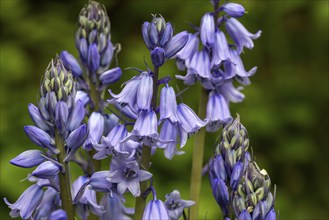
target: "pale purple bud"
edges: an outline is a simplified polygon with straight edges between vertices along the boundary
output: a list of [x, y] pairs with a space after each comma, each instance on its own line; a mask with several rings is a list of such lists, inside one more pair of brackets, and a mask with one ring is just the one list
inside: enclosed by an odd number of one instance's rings
[[67, 104], [63, 101], [58, 101], [56, 105], [55, 116], [55, 123], [58, 130], [63, 135], [66, 130], [66, 126], [68, 118], [68, 108]]
[[24, 131], [28, 137], [29, 137], [32, 142], [41, 147], [47, 148], [48, 149], [52, 151], [53, 153], [58, 154], [59, 152], [59, 150], [55, 148], [54, 149], [55, 142], [49, 135], [49, 134], [42, 130], [34, 126], [25, 126], [24, 129]]
[[99, 78], [101, 81], [103, 86], [104, 85], [108, 85], [115, 82], [119, 80], [122, 74], [122, 72], [121, 68], [117, 67], [110, 69], [101, 74]]
[[206, 118], [208, 122], [207, 127], [206, 127], [208, 132], [214, 132], [218, 130], [221, 126], [227, 124], [232, 121], [232, 118], [229, 109], [228, 105], [223, 96], [219, 93], [218, 93], [214, 90], [210, 92], [207, 105], [207, 111]]
[[183, 103], [182, 103], [178, 105], [177, 110], [179, 121], [180, 122], [183, 129], [188, 133], [193, 133], [197, 132], [200, 128], [205, 126], [208, 123], [206, 122], [201, 120], [195, 113], [192, 109]]
[[39, 110], [35, 105], [31, 104], [28, 105], [28, 110], [31, 118], [33, 122], [34, 122], [36, 126], [45, 131], [49, 131], [49, 126], [45, 123], [45, 119], [44, 118], [41, 114]]
[[159, 42], [159, 43], [161, 47], [165, 47], [167, 44], [167, 43], [171, 41], [173, 34], [173, 30], [172, 26], [170, 22], [167, 22], [166, 25], [165, 29], [163, 33]]
[[70, 70], [75, 77], [78, 77], [82, 76], [83, 72], [78, 62], [73, 55], [72, 55], [65, 50], [60, 53], [60, 58], [64, 66], [67, 70]]
[[229, 16], [234, 17], [240, 17], [244, 15], [245, 11], [244, 7], [242, 5], [235, 3], [228, 3], [223, 6], [223, 11], [226, 12]]
[[265, 219], [265, 218], [267, 207], [266, 201], [259, 201], [257, 205], [255, 206], [253, 211], [252, 214], [252, 219]]
[[21, 195], [16, 202], [12, 204], [8, 202], [7, 198], [3, 198], [5, 202], [11, 210], [10, 215], [13, 218], [20, 217], [23, 219], [27, 219], [31, 218], [33, 213], [42, 200], [43, 194], [43, 190], [36, 184], [34, 184], [26, 189]]
[[153, 49], [154, 46], [153, 45], [150, 40], [148, 29], [150, 23], [148, 22], [144, 22], [142, 25], [142, 33], [144, 41], [149, 50]]
[[82, 125], [71, 132], [65, 141], [66, 142], [66, 146], [71, 149], [75, 149], [81, 146], [84, 142], [87, 136], [88, 131], [87, 130], [87, 126], [84, 124]]
[[33, 167], [38, 165], [45, 161], [45, 158], [41, 156], [42, 152], [38, 150], [27, 150], [17, 156], [11, 160], [10, 161], [11, 164], [15, 165], [20, 167], [27, 168]]
[[245, 47], [249, 49], [251, 49], [255, 46], [252, 40], [255, 39], [259, 38], [261, 34], [261, 31], [259, 31], [255, 34], [250, 33], [238, 20], [232, 17], [227, 20], [226, 25], [226, 29], [229, 34], [235, 43], [236, 43], [237, 49], [238, 54], [239, 54], [243, 51], [243, 47]]
[[57, 210], [52, 212], [49, 218], [49, 219], [54, 220], [67, 220], [67, 215], [65, 211], [61, 209], [59, 209]]
[[42, 163], [32, 172], [32, 175], [37, 177], [40, 178], [46, 179], [55, 177], [59, 172], [59, 167], [53, 163], [49, 161], [46, 161]]
[[87, 64], [88, 62], [88, 69], [93, 73], [95, 73], [98, 69], [100, 65], [100, 55], [98, 51], [97, 45], [94, 43], [90, 45], [88, 51], [88, 59]]
[[165, 47], [165, 57], [167, 58], [171, 58], [177, 54], [186, 44], [188, 40], [188, 34], [186, 31], [182, 31], [184, 32], [181, 32], [172, 37], [172, 38]]
[[49, 112], [48, 111], [46, 107], [46, 99], [45, 97], [41, 97], [39, 101], [38, 108], [43, 118], [46, 118], [44, 119], [49, 120], [50, 118]]
[[228, 189], [224, 181], [220, 179], [214, 179], [211, 183], [212, 187], [212, 191], [217, 203], [219, 204], [221, 208], [224, 215], [227, 215], [228, 213], [229, 198], [229, 194]]
[[80, 125], [83, 120], [85, 115], [85, 111], [83, 103], [81, 100], [78, 100], [75, 104], [69, 115], [69, 117], [67, 123], [67, 130], [70, 132], [74, 130]]
[[80, 41], [78, 50], [79, 50], [81, 60], [84, 62], [87, 62], [88, 56], [88, 44], [86, 39], [85, 38], [81, 38]]
[[175, 92], [173, 88], [167, 85], [161, 89], [160, 98], [160, 110], [159, 108], [160, 114], [160, 121], [164, 120], [165, 119], [169, 119], [172, 123], [176, 123], [178, 121], [177, 110], [177, 105]]
[[202, 43], [205, 47], [212, 47], [213, 44], [215, 40], [215, 24], [214, 17], [211, 13], [207, 13], [202, 17], [200, 27], [200, 36]]
[[165, 55], [165, 51], [162, 48], [158, 47], [157, 47], [152, 50], [150, 56], [151, 54], [151, 59], [153, 64], [158, 67], [162, 66], [165, 60], [164, 53]]
[[102, 66], [107, 68], [110, 64], [112, 60], [113, 56], [114, 50], [113, 46], [110, 40], [107, 41], [107, 46], [105, 51], [102, 54], [100, 63]]
[[224, 181], [225, 182], [227, 178], [227, 175], [224, 163], [223, 157], [219, 154], [211, 160], [209, 167], [209, 178], [211, 183], [213, 179], [218, 178]]
[[238, 162], [234, 165], [233, 170], [230, 177], [230, 186], [234, 191], [236, 190], [239, 183], [241, 177], [243, 173], [243, 164], [242, 162]]
[[148, 28], [149, 32], [149, 37], [151, 44], [156, 45], [158, 44], [159, 37], [158, 35], [158, 31], [155, 23], [152, 21], [149, 26]]
[[163, 220], [168, 220], [169, 218], [169, 217], [168, 213], [164, 204], [161, 200], [150, 200], [146, 206], [143, 215], [142, 220], [148, 220], [152, 219]]

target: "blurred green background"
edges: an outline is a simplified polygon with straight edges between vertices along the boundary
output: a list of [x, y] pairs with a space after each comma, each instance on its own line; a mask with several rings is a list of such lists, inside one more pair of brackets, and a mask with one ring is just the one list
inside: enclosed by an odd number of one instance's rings
[[[277, 185], [276, 209], [280, 211], [280, 219], [329, 219], [328, 202], [329, 197], [328, 186], [328, 61], [328, 1], [295, 0], [287, 1], [263, 0], [242, 1], [248, 13], [241, 20], [248, 30], [255, 32], [260, 28], [263, 32], [261, 38], [255, 41], [255, 47], [252, 51], [246, 50], [242, 56], [247, 70], [258, 65], [258, 71], [252, 78], [252, 85], [244, 89], [246, 97], [244, 103], [230, 105], [232, 114], [239, 113], [243, 124], [248, 129], [252, 146], [259, 166], [267, 170], [273, 183]], [[74, 44], [75, 23], [81, 7], [88, 1], [69, 1], [1, 0], [0, 25], [1, 67], [1, 153], [1, 192], [0, 197], [1, 219], [8, 219], [9, 210], [1, 198], [6, 197], [13, 203], [30, 184], [28, 181], [19, 182], [33, 169], [28, 170], [10, 165], [8, 161], [24, 150], [37, 147], [32, 144], [23, 132], [23, 126], [32, 123], [27, 110], [28, 103], [36, 103], [40, 79], [51, 58], [65, 49], [77, 56]], [[201, 17], [205, 12], [213, 10], [208, 0], [162, 0], [108, 1], [102, 0], [108, 11], [112, 26], [112, 42], [121, 42], [122, 50], [119, 56], [119, 64], [122, 68], [129, 67], [145, 68], [144, 59], [149, 63], [148, 52], [141, 37], [140, 28], [143, 21], [151, 19], [151, 14], [159, 13], [174, 24], [176, 33], [186, 29], [191, 31], [188, 21], [198, 26]], [[166, 193], [176, 188], [180, 190], [183, 197], [188, 200], [191, 161], [192, 137], [185, 148], [187, 154], [173, 158], [172, 162], [164, 159], [163, 153], [159, 151], [153, 160], [153, 168], [158, 196], [163, 199]], [[212, 196], [207, 177], [203, 181], [200, 219], [220, 219], [220, 210]], [[185, 102], [196, 110], [199, 87], [195, 86], [184, 93], [183, 97]], [[213, 152], [217, 134], [207, 134], [207, 142], [205, 160], [209, 159]], [[124, 72], [123, 78], [111, 87], [115, 92], [119, 91], [119, 85], [136, 73], [129, 70]], [[173, 62], [168, 62], [161, 71], [161, 75], [178, 73]], [[177, 83], [180, 89], [184, 88], [183, 83]]]

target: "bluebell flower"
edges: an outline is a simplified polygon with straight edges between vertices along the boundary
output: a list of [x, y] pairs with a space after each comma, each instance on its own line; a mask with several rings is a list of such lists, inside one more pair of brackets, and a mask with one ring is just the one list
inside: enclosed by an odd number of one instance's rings
[[38, 150], [27, 150], [17, 156], [11, 160], [10, 161], [11, 164], [21, 167], [26, 168], [37, 166], [46, 160], [45, 159], [45, 158], [41, 156], [42, 154], [42, 152]]
[[225, 35], [222, 31], [218, 30], [215, 33], [215, 38], [213, 47], [212, 54], [211, 66], [218, 65], [222, 63], [222, 62], [226, 60], [230, 60], [230, 56], [229, 46]]
[[53, 178], [58, 174], [60, 170], [58, 166], [53, 163], [49, 161], [46, 161], [42, 163], [32, 172], [32, 175], [37, 177], [45, 179], [49, 178]]
[[206, 122], [201, 120], [195, 113], [192, 109], [183, 103], [182, 103], [178, 105], [177, 110], [179, 120], [183, 129], [188, 133], [193, 133], [197, 132], [200, 128], [205, 126], [208, 123]]
[[152, 200], [150, 200], [146, 206], [144, 211], [142, 220], [148, 220], [152, 219], [163, 220], [169, 220], [169, 216], [165, 206], [163, 202], [162, 201], [155, 198]]
[[171, 160], [175, 155], [181, 155], [185, 153], [185, 152], [177, 150], [176, 144], [180, 143], [180, 148], [181, 148], [186, 144], [188, 136], [187, 138], [187, 132], [184, 131], [178, 123], [172, 124], [169, 120], [165, 119], [162, 125], [162, 127], [160, 133], [160, 138], [164, 140], [170, 140], [169, 142], [165, 143], [160, 143], [159, 146], [160, 148], [164, 148], [164, 153], [165, 157]]
[[11, 210], [10, 215], [13, 218], [20, 217], [23, 219], [29, 219], [32, 215], [35, 210], [40, 203], [42, 199], [43, 195], [43, 190], [36, 184], [34, 184], [26, 189], [21, 195], [18, 200], [14, 203], [13, 204], [9, 203], [7, 199], [5, 197], [4, 200], [5, 202]]
[[140, 170], [137, 162], [135, 161], [129, 161], [124, 164], [124, 166], [120, 166], [118, 169], [111, 171], [108, 177], [107, 178], [108, 181], [112, 183], [117, 183], [117, 190], [119, 194], [124, 194], [127, 189], [131, 192], [134, 197], [140, 196], [141, 191], [140, 190], [140, 181], [144, 181], [150, 179], [152, 176], [152, 174], [146, 171], [142, 170]]
[[[102, 215], [105, 211], [103, 207], [97, 204], [96, 196], [96, 192], [92, 190], [87, 186], [84, 190], [84, 191], [77, 204], [76, 203], [77, 208], [77, 212], [80, 218], [84, 220], [86, 220], [88, 216], [90, 211], [96, 215], [98, 216]], [[72, 187], [72, 193], [74, 198], [75, 198], [79, 190], [85, 183], [89, 181], [89, 178], [88, 178], [84, 176], [80, 176], [73, 182]]]
[[180, 194], [181, 193], [177, 190], [173, 190], [172, 192], [166, 195], [165, 205], [169, 215], [170, 219], [174, 220], [179, 218], [182, 214], [184, 210], [184, 208], [188, 208], [194, 205], [195, 203], [194, 201], [188, 200], [182, 200]]
[[102, 114], [98, 112], [93, 112], [89, 118], [88, 122], [88, 126], [89, 134], [83, 146], [83, 148], [87, 150], [91, 150], [93, 146], [94, 145], [99, 142], [103, 134], [104, 126], [104, 118]]
[[109, 176], [110, 172], [111, 171], [101, 171], [93, 173], [91, 177], [90, 178], [90, 186], [91, 186], [93, 190], [100, 192], [107, 192], [111, 191], [112, 183], [109, 182], [106, 178]]
[[56, 208], [60, 205], [60, 201], [59, 192], [50, 187], [48, 187], [46, 191], [44, 193], [42, 200], [36, 209], [36, 210], [33, 216], [33, 219], [52, 219], [54, 218], [50, 218], [50, 213]]
[[120, 196], [115, 193], [111, 192], [113, 193], [108, 193], [104, 195], [101, 201], [101, 205], [103, 206], [106, 211], [100, 216], [100, 220], [118, 219], [123, 220], [131, 220], [131, 218], [126, 214], [133, 214], [133, 211], [130, 209], [126, 208], [123, 204], [123, 200]]
[[157, 117], [154, 111], [142, 111], [139, 115], [130, 134], [122, 141], [126, 141], [131, 140], [144, 143], [144, 145], [149, 146], [154, 146], [158, 145], [159, 142], [163, 142], [166, 140], [161, 140], [158, 133], [157, 128], [158, 127], [157, 122]]
[[206, 119], [208, 122], [207, 127], [207, 131], [212, 132], [216, 131], [223, 125], [227, 124], [232, 121], [232, 119], [227, 102], [221, 94], [216, 91], [211, 91], [209, 95], [207, 106]]
[[184, 47], [177, 53], [177, 58], [181, 59], [182, 60], [186, 60], [190, 58], [198, 51], [199, 45], [199, 38], [194, 34], [189, 33], [188, 36], [188, 41]]
[[227, 102], [233, 102], [235, 103], [243, 101], [244, 97], [245, 98], [244, 94], [239, 91], [243, 88], [242, 87], [236, 88], [234, 86], [232, 82], [228, 81], [229, 82], [226, 82], [217, 87], [217, 91], [224, 97]]
[[102, 84], [101, 89], [101, 90], [110, 84], [115, 82], [119, 80], [122, 74], [122, 72], [121, 68], [117, 67], [110, 69], [102, 73], [99, 78]]
[[200, 27], [200, 36], [202, 44], [206, 47], [210, 48], [213, 46], [215, 39], [215, 23], [213, 14], [209, 13], [207, 13], [202, 17]]
[[160, 114], [160, 121], [167, 119], [174, 123], [178, 122], [177, 107], [176, 97], [174, 89], [170, 86], [167, 85], [161, 89], [160, 96], [160, 106], [159, 110]]
[[163, 17], [161, 15], [160, 17], [154, 16], [152, 22], [144, 22], [142, 26], [142, 33], [144, 41], [146, 45], [151, 52], [152, 61], [156, 66], [160, 66], [164, 63], [164, 58], [172, 58], [184, 47], [188, 40], [188, 33], [185, 31], [181, 32], [173, 37], [173, 29], [171, 23], [169, 22], [166, 23]]
[[137, 113], [141, 110], [150, 110], [151, 106], [151, 102], [153, 93], [153, 82], [152, 73], [144, 71], [139, 75], [134, 77], [126, 83], [125, 87], [120, 93], [116, 95], [109, 91], [113, 99], [107, 100], [111, 103], [118, 103], [123, 106], [128, 105], [133, 112]]
[[85, 111], [83, 103], [81, 100], [77, 100], [79, 101], [76, 101], [72, 110], [70, 111], [66, 126], [66, 129], [70, 132], [71, 132], [80, 126], [85, 116]]
[[98, 152], [94, 155], [94, 159], [98, 159], [98, 160], [106, 158], [109, 155], [113, 153], [114, 147], [123, 143], [118, 143], [126, 137], [128, 133], [125, 127], [125, 125], [117, 125], [112, 129], [106, 137], [103, 136], [101, 140], [101, 144], [97, 144], [94, 146], [95, 148]]
[[248, 31], [238, 20], [232, 17], [228, 19], [227, 20], [225, 24], [226, 28], [226, 29], [228, 33], [231, 37], [235, 43], [237, 47], [237, 50], [238, 54], [242, 54], [240, 53], [242, 52], [244, 47], [251, 49], [255, 46], [252, 40], [255, 39], [259, 38], [261, 34], [261, 31], [256, 32], [258, 33], [253, 34]]
[[257, 70], [257, 67], [253, 67], [251, 70], [247, 71], [245, 69], [242, 61], [238, 53], [238, 51], [231, 49], [230, 48], [231, 62], [232, 68], [236, 75], [240, 77], [249, 77], [253, 75]]
[[65, 211], [61, 209], [60, 209], [53, 211], [51, 214], [49, 219], [54, 220], [67, 220], [67, 215]]
[[235, 3], [228, 3], [226, 4], [225, 4], [221, 7], [224, 12], [228, 15], [232, 17], [240, 17], [244, 15], [245, 14], [245, 10], [243, 6], [239, 4]]

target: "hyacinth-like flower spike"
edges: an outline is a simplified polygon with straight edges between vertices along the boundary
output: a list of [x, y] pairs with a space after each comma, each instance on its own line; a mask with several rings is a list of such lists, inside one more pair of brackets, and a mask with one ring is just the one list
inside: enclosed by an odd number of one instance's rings
[[151, 188], [153, 195], [153, 199], [149, 201], [145, 208], [142, 220], [156, 219], [159, 220], [169, 220], [169, 215], [165, 205], [162, 201], [157, 199], [156, 193], [154, 188], [152, 186]]
[[188, 33], [185, 31], [179, 33], [173, 36], [173, 28], [170, 22], [166, 23], [164, 18], [160, 15], [161, 16], [154, 15], [152, 22], [144, 22], [142, 26], [142, 33], [144, 41], [146, 45], [150, 51], [151, 59], [153, 64], [158, 67], [162, 66], [165, 61], [165, 58], [171, 58], [175, 56], [186, 44], [188, 40]]
[[248, 136], [247, 131], [240, 122], [239, 115], [232, 123], [226, 126], [222, 132], [221, 141], [216, 149], [216, 156], [210, 161], [209, 168], [209, 178], [212, 188], [213, 194], [217, 202], [220, 206], [224, 215], [227, 216], [229, 212], [230, 206], [230, 202], [232, 199], [232, 195], [229, 194], [229, 191], [235, 191], [242, 176], [245, 171], [246, 167], [250, 160], [250, 156], [247, 150], [249, 146], [249, 140]]
[[245, 174], [242, 179], [238, 186], [238, 190], [234, 192], [233, 205], [233, 209], [237, 218], [240, 219], [251, 219], [272, 220], [276, 220], [276, 213], [274, 209], [275, 193], [274, 191], [274, 195], [270, 192], [271, 187], [271, 182], [269, 176], [265, 170], [260, 170], [255, 161], [248, 164]]

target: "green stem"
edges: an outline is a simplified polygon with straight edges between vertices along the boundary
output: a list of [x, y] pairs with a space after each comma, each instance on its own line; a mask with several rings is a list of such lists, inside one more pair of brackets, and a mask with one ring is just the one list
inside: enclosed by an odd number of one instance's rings
[[74, 218], [74, 210], [72, 201], [71, 190], [69, 167], [68, 162], [63, 162], [65, 158], [65, 151], [64, 142], [63, 138], [59, 135], [57, 131], [55, 131], [55, 140], [57, 149], [61, 152], [57, 155], [58, 162], [62, 164], [63, 164], [63, 169], [61, 173], [59, 173], [60, 194], [62, 205], [63, 210], [65, 210], [67, 214], [68, 219], [73, 220]]
[[[97, 86], [95, 85], [90, 81], [89, 85], [90, 87], [90, 95], [93, 105], [94, 103], [94, 107], [93, 111], [96, 112], [101, 112], [101, 114], [103, 110], [101, 104], [101, 99], [100, 94], [97, 90]], [[93, 148], [90, 152], [89, 150], [89, 155], [90, 155], [93, 166], [93, 168], [91, 169], [89, 169], [89, 174], [91, 174], [93, 173], [101, 170], [101, 161], [92, 159], [94, 154], [98, 152]]]
[[[205, 129], [201, 128], [199, 132], [196, 134], [195, 139], [193, 151], [192, 166], [191, 178], [190, 187], [190, 199], [196, 202], [196, 205], [192, 206], [190, 209], [190, 219], [198, 219], [198, 212], [199, 208], [200, 194], [202, 178], [202, 173], [203, 159], [204, 151], [205, 133]], [[199, 100], [199, 104], [198, 115], [201, 119], [205, 118], [206, 114], [206, 108], [208, 96], [207, 91], [201, 87], [201, 91]]]
[[[142, 219], [144, 210], [146, 205], [146, 197], [140, 196], [136, 197], [135, 204], [135, 214], [134, 219], [138, 220]], [[150, 166], [151, 158], [151, 148], [147, 146], [143, 146], [141, 160], [140, 165], [141, 169], [148, 171]], [[158, 67], [154, 67], [153, 86], [153, 93], [151, 105], [152, 105], [153, 110], [155, 110], [157, 106], [158, 87], [157, 80], [158, 82], [159, 69]], [[140, 182], [141, 195], [142, 193], [146, 191], [148, 187], [148, 184], [145, 180], [144, 182]]]

